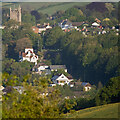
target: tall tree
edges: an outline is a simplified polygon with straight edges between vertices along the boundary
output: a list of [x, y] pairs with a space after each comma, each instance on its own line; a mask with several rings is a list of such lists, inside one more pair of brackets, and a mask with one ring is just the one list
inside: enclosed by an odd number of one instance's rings
[[24, 51], [26, 47], [27, 48], [32, 48], [32, 41], [28, 38], [23, 38], [21, 39], [20, 39], [16, 41], [16, 45], [15, 49], [17, 52], [22, 51]]

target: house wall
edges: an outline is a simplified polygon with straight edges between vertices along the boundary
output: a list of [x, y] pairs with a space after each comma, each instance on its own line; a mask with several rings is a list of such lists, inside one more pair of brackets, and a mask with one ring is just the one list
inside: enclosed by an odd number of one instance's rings
[[[63, 85], [67, 84], [68, 86], [69, 82], [68, 80], [58, 80], [58, 82], [55, 83], [59, 85]], [[56, 81], [57, 81], [57, 80], [56, 80]]]
[[28, 57], [23, 57], [23, 61], [24, 61], [26, 60], [30, 62], [30, 58]]
[[26, 56], [30, 57], [32, 55], [30, 51], [28, 51], [28, 54]]
[[65, 80], [63, 84], [63, 82], [61, 83], [60, 81], [62, 80], [56, 80], [58, 79], [54, 80], [53, 81], [54, 84], [62, 85], [62, 86], [66, 84]]
[[65, 69], [65, 72], [67, 72], [67, 69]]
[[46, 28], [39, 28], [39, 33], [43, 32], [41, 31], [46, 31]]
[[40, 66], [38, 69], [38, 71], [44, 70], [49, 67], [47, 66]]
[[57, 84], [62, 86], [66, 84], [67, 83], [59, 83]]
[[30, 61], [33, 62], [37, 63], [35, 62], [37, 62], [37, 58], [34, 56], [33, 56]]
[[85, 91], [88, 91], [92, 88], [89, 86], [85, 87], [84, 86]]
[[33, 48], [26, 48], [25, 51], [26, 54], [29, 50], [33, 52]]

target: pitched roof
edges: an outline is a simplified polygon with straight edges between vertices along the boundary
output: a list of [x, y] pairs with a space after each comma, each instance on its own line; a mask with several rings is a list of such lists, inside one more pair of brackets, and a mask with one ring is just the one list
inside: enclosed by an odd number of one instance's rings
[[69, 79], [73, 79], [74, 78], [70, 75], [66, 77]]
[[97, 18], [94, 20], [97, 21], [98, 23], [102, 22]]
[[97, 23], [95, 22], [91, 25], [96, 26], [101, 26]]
[[49, 66], [44, 63], [39, 63], [33, 67], [33, 69], [38, 68], [41, 66]]
[[62, 23], [62, 25], [69, 24], [67, 25], [72, 24], [72, 22], [68, 20], [64, 20]]
[[66, 81], [66, 79], [69, 80], [64, 74], [58, 74], [60, 75], [56, 75], [51, 79], [54, 80], [59, 80], [57, 79], [64, 81]]
[[28, 55], [29, 50], [31, 54], [32, 53], [34, 53], [30, 50], [29, 49], [27, 52]]
[[81, 85], [84, 86], [91, 86], [90, 83], [84, 82], [83, 81]]
[[57, 69], [66, 69], [66, 66], [64, 65], [50, 65], [50, 69], [56, 70]]

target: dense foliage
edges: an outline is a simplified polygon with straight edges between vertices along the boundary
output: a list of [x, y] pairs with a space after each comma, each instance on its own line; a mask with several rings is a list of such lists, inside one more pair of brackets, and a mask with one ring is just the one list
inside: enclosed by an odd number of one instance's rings
[[100, 90], [96, 97], [96, 104], [99, 105], [107, 104], [111, 103], [120, 102], [120, 86], [119, 88], [120, 84], [120, 77], [113, 77], [115, 78], [111, 78], [105, 87]]
[[[59, 63], [59, 59], [57, 59], [57, 57], [62, 58], [62, 63], [66, 64], [68, 67], [71, 73], [77, 78], [81, 77], [84, 80], [89, 81], [94, 84], [95, 82], [96, 84], [100, 81], [105, 84], [108, 79], [113, 76], [117, 76], [119, 73], [119, 69], [118, 64], [119, 66], [118, 59], [118, 36], [115, 35], [114, 32], [111, 31], [111, 32], [104, 35], [89, 36], [86, 38], [80, 33], [76, 31], [71, 31], [70, 33], [66, 33], [61, 39], [56, 37], [55, 40], [51, 37], [49, 36], [58, 36], [57, 33], [54, 33], [54, 35], [51, 31], [47, 37], [48, 38], [54, 41], [52, 42], [48, 41], [50, 42], [49, 47], [53, 48], [53, 44], [52, 43], [54, 43], [54, 47], [56, 47], [56, 50], [60, 49], [61, 51], [59, 55], [61, 55], [62, 56], [57, 56], [55, 57], [55, 61]], [[55, 43], [57, 44], [56, 41], [58, 41], [60, 40], [59, 46], [56, 46]], [[53, 56], [53, 55], [50, 55], [49, 58], [52, 62]], [[46, 38], [45, 44], [47, 48], [48, 44], [47, 39]], [[54, 64], [56, 63], [54, 62], [53, 62]]]
[[[60, 94], [58, 90], [52, 90], [52, 93], [48, 93], [50, 94], [46, 96], [42, 94], [45, 93], [45, 95], [48, 91], [47, 86], [47, 82], [46, 78], [39, 78], [39, 81], [34, 80], [33, 85], [35, 86], [31, 86], [31, 85], [27, 83], [28, 76], [24, 77], [24, 81], [20, 84], [23, 86], [23, 90], [21, 94], [16, 90], [12, 88], [11, 87], [11, 91], [9, 90], [7, 94], [3, 96], [3, 108], [2, 117], [5, 118], [49, 118], [58, 117], [59, 115], [59, 110], [58, 106], [60, 99]], [[14, 84], [15, 85], [17, 85], [15, 81], [18, 80], [15, 76], [11, 76], [7, 75], [6, 77], [5, 73], [2, 78], [6, 80], [10, 80], [6, 83], [8, 87]], [[9, 79], [10, 77], [14, 78], [14, 80]]]
[[[90, 107], [97, 105], [107, 104], [109, 103], [120, 102], [120, 87], [120, 77], [118, 77], [120, 73], [118, 58], [119, 58], [119, 42], [115, 30], [109, 29], [107, 27], [111, 27], [118, 24], [118, 19], [116, 14], [117, 10], [117, 4], [113, 3], [101, 3], [102, 7], [105, 12], [101, 14], [101, 10], [97, 7], [98, 3], [93, 3], [86, 7], [82, 7], [76, 6], [65, 11], [58, 11], [51, 17], [55, 18], [53, 20], [49, 20], [47, 15], [42, 14], [35, 10], [31, 11], [31, 13], [23, 12], [22, 21], [22, 25], [13, 20], [9, 20], [8, 9], [3, 9], [3, 23], [6, 27], [3, 29], [2, 38], [3, 43], [2, 48], [2, 67], [3, 75], [2, 73], [3, 87], [11, 87], [7, 94], [3, 95], [3, 118], [51, 118], [55, 117], [56, 118], [62, 116], [62, 114]], [[69, 73], [76, 79], [80, 79], [80, 81], [90, 82], [91, 84], [98, 85], [98, 89], [93, 85], [91, 91], [87, 92], [83, 92], [83, 87], [75, 88], [71, 88], [67, 85], [63, 86], [49, 87], [48, 83], [52, 83], [51, 76], [63, 73], [64, 75], [68, 76], [70, 75], [61, 69], [56, 72], [51, 72], [51, 75], [48, 76], [36, 74], [32, 74], [32, 68], [35, 65], [26, 61], [22, 62], [18, 62], [19, 57], [18, 56], [20, 51], [24, 52], [25, 47], [32, 47], [35, 51], [35, 53], [40, 57], [39, 62], [44, 59], [47, 59], [43, 62], [48, 65], [53, 64], [59, 65], [64, 64], [66, 65]], [[102, 21], [101, 24], [106, 27], [105, 31], [110, 31], [105, 34], [97, 34], [99, 28], [95, 28], [89, 27], [89, 31], [94, 33], [86, 36], [79, 31], [73, 30], [66, 32], [62, 31], [60, 27], [56, 24], [66, 18], [73, 22], [82, 22], [84, 21], [91, 25], [94, 21], [97, 16]], [[41, 34], [37, 34], [32, 31], [32, 27], [38, 23], [43, 24], [44, 22], [48, 22], [52, 25], [54, 24], [53, 28]], [[13, 86], [22, 86], [24, 90], [22, 94], [13, 88]], [[74, 95], [74, 93], [74, 92], [82, 91], [77, 99]], [[105, 21], [102, 19], [108, 18], [106, 17], [110, 18], [110, 21]], [[95, 8], [91, 7], [95, 4]], [[88, 10], [92, 8], [92, 11]], [[84, 26], [79, 27], [83, 28]]]

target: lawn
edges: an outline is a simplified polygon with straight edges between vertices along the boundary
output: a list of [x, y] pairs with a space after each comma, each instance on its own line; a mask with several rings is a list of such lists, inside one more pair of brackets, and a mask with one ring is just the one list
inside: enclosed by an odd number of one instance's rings
[[56, 12], [60, 10], [64, 10], [63, 11], [67, 10], [67, 9], [72, 7], [76, 5], [79, 6], [83, 6], [89, 3], [77, 2], [79, 3], [76, 2], [74, 3], [59, 3], [55, 5], [48, 6], [47, 8], [40, 9], [37, 11], [44, 13], [45, 14], [46, 13], [50, 15], [51, 15]]
[[118, 118], [118, 107], [120, 104], [120, 103], [115, 103], [113, 104], [109, 104], [101, 106], [93, 107], [77, 111], [76, 112], [71, 114], [72, 113], [68, 113], [67, 115], [64, 116], [67, 118]]
[[43, 13], [46, 14], [51, 15], [55, 13], [56, 11], [63, 10], [67, 10], [67, 9], [72, 7], [76, 5], [79, 6], [83, 6], [89, 4], [86, 2], [74, 2], [76, 3], [72, 2], [73, 3], [65, 2], [67, 3], [59, 2], [32, 2], [34, 3], [26, 2], [28, 3], [25, 2], [21, 3], [23, 2], [19, 3], [2, 3], [2, 6], [7, 8], [12, 7], [12, 8], [17, 7], [19, 6], [17, 5], [21, 5], [22, 9], [28, 11], [34, 10], [38, 10], [38, 11]]

